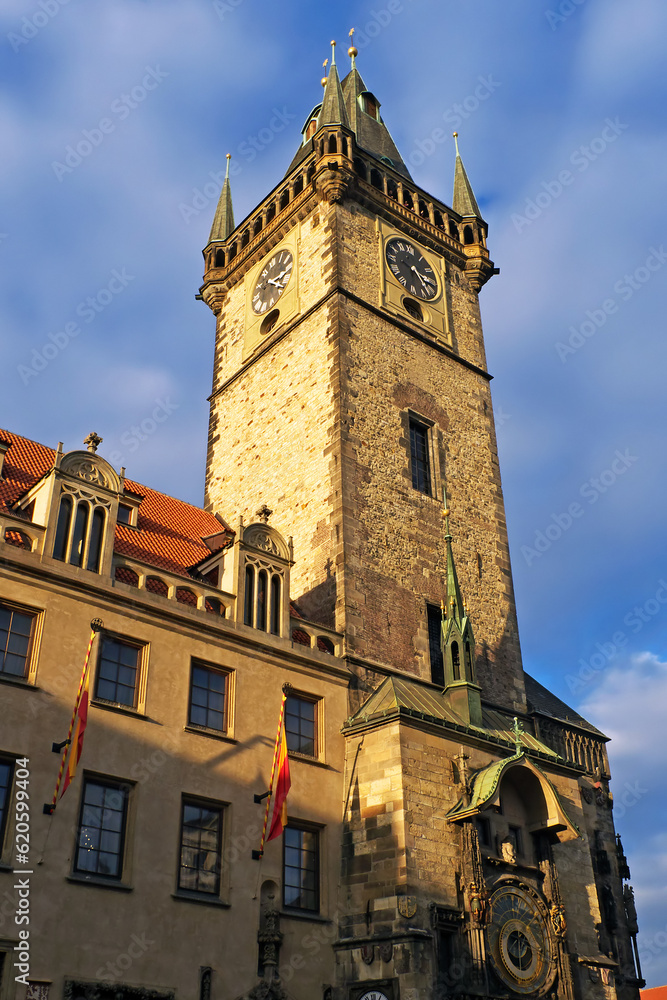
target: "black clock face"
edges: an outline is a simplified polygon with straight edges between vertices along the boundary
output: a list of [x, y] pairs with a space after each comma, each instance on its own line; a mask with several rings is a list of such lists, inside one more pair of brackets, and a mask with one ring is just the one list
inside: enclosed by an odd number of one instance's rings
[[543, 987], [552, 970], [551, 955], [551, 942], [546, 919], [537, 902], [530, 894], [515, 886], [505, 886], [495, 891], [490, 902], [490, 919], [487, 931], [491, 958], [496, 973], [502, 982], [515, 993], [526, 994], [538, 991]]
[[264, 265], [256, 282], [252, 296], [252, 308], [257, 315], [261, 315], [274, 306], [287, 286], [292, 275], [293, 265], [293, 256], [289, 250], [280, 250]]
[[438, 294], [438, 286], [436, 276], [431, 266], [418, 249], [410, 242], [401, 238], [392, 238], [387, 242], [385, 251], [386, 259], [389, 269], [396, 279], [411, 295], [424, 300], [431, 300]]

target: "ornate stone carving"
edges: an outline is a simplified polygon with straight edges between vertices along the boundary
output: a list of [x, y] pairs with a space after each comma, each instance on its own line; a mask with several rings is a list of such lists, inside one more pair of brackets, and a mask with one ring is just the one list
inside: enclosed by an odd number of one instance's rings
[[61, 472], [82, 480], [87, 483], [102, 487], [109, 490], [120, 491], [120, 480], [111, 466], [104, 460], [92, 453], [79, 451], [70, 453], [63, 457], [60, 467]]
[[567, 925], [563, 906], [553, 902], [550, 908], [550, 916], [552, 925], [554, 932], [558, 938], [564, 938], [567, 930]]
[[398, 896], [398, 911], [400, 915], [406, 919], [410, 919], [415, 916], [417, 909], [417, 897], [413, 895]]
[[243, 536], [243, 543], [248, 546], [277, 557], [288, 560], [289, 556], [287, 546], [276, 530], [265, 524], [255, 523], [244, 529]]
[[393, 956], [393, 943], [390, 941], [383, 941], [378, 945], [379, 956], [382, 962], [386, 963], [391, 961]]
[[368, 965], [372, 964], [374, 957], [374, 949], [372, 944], [365, 943], [361, 947], [361, 956], [364, 963]]
[[508, 864], [515, 865], [517, 861], [516, 848], [514, 843], [511, 838], [507, 837], [500, 844], [501, 855], [503, 860]]
[[103, 443], [103, 439], [93, 431], [85, 438], [83, 442], [87, 447], [88, 451], [92, 453], [96, 453], [98, 446]]
[[634, 891], [632, 886], [626, 884], [623, 888], [623, 901], [627, 922], [628, 930], [631, 935], [636, 935], [638, 932], [638, 920], [634, 897]]

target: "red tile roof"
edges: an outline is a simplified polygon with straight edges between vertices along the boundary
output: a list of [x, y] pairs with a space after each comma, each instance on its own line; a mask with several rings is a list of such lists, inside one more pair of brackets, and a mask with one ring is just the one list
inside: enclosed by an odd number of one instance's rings
[[667, 1000], [667, 985], [645, 989], [640, 990], [640, 996], [641, 1000]]
[[[202, 540], [203, 537], [219, 533], [224, 527], [213, 514], [129, 480], [125, 480], [125, 490], [144, 497], [138, 512], [137, 528], [121, 524], [117, 524], [114, 551], [165, 571], [186, 576], [188, 569], [212, 554]], [[8, 508], [53, 467], [56, 450], [1, 429], [0, 440], [10, 444], [4, 460], [3, 471], [0, 481], [0, 507]]]

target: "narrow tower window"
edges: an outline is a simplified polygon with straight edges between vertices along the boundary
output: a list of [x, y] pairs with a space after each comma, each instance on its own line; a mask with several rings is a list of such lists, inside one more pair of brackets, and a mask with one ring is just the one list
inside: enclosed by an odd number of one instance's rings
[[251, 626], [253, 625], [254, 587], [254, 580], [255, 574], [252, 566], [246, 566], [245, 575], [244, 615], [244, 624]]
[[431, 495], [431, 477], [429, 455], [428, 427], [414, 420], [410, 420], [410, 436], [412, 481], [413, 487], [423, 493]]
[[281, 603], [280, 597], [281, 595], [280, 576], [274, 574], [271, 579], [271, 599], [270, 622], [270, 632], [275, 635], [280, 635]]
[[459, 648], [458, 644], [455, 640], [451, 645], [451, 653], [452, 663], [453, 679], [456, 681], [460, 680], [460, 665]]
[[61, 500], [57, 524], [53, 555], [55, 559], [61, 560], [65, 560], [70, 528], [72, 509], [72, 502], [70, 498], [65, 495]]
[[427, 604], [427, 611], [429, 647], [431, 671], [431, 679], [434, 684], [444, 685], [445, 680], [444, 675], [444, 667], [441, 642], [442, 611], [438, 606]]

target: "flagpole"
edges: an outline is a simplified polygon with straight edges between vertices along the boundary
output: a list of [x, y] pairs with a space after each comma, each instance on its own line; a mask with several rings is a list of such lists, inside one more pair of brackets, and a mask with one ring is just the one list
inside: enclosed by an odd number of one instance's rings
[[289, 685], [284, 684], [282, 690], [282, 697], [277, 734], [275, 744], [271, 773], [269, 790], [268, 794], [259, 853], [259, 859], [263, 855], [271, 801], [272, 796], [276, 765], [278, 756], [283, 722], [284, 710]]
[[92, 619], [91, 624], [91, 632], [75, 703], [63, 751], [55, 789], [51, 803], [44, 805], [44, 813], [52, 815], [56, 807], [58, 795], [68, 753], [71, 747], [71, 739], [82, 693], [88, 671], [90, 655], [95, 636], [103, 627], [102, 619]]

